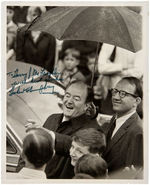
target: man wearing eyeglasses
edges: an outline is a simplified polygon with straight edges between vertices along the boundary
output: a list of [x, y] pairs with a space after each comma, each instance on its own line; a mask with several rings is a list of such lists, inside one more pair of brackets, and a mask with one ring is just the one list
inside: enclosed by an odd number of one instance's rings
[[113, 172], [117, 170], [125, 169], [129, 169], [134, 166], [134, 168], [139, 168], [143, 166], [143, 139], [142, 126], [142, 122], [136, 111], [137, 107], [140, 103], [142, 99], [142, 87], [139, 80], [134, 77], [125, 77], [117, 83], [116, 87], [111, 90], [112, 94], [112, 99], [113, 109], [116, 114], [113, 117], [106, 131], [107, 145], [106, 149], [103, 155], [104, 158], [108, 164], [109, 173]]

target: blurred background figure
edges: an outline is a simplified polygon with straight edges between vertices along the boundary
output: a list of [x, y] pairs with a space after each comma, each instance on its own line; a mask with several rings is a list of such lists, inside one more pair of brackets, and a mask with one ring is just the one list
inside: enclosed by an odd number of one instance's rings
[[88, 74], [86, 78], [86, 82], [90, 87], [91, 84], [92, 74], [94, 70], [94, 64], [95, 66], [95, 71], [94, 78], [93, 83], [94, 81], [93, 85], [95, 85], [97, 80], [99, 76], [98, 68], [98, 64], [97, 61], [95, 65], [95, 60], [96, 54], [94, 51], [92, 54], [91, 52], [88, 56], [87, 54], [87, 67], [89, 71], [89, 76]]
[[[65, 52], [66, 49], [71, 48], [75, 48], [79, 50], [80, 52], [80, 61], [81, 61], [78, 67], [79, 69], [82, 73], [82, 74], [86, 76], [89, 75], [90, 72], [87, 67], [87, 56], [94, 52], [96, 52], [97, 44], [98, 43], [93, 41], [77, 40], [64, 40], [61, 44], [60, 50], [61, 48], [61, 53]], [[56, 65], [57, 67], [57, 62]]]
[[75, 167], [74, 172], [75, 170], [75, 174], [82, 173], [92, 176], [93, 178], [100, 179], [105, 179], [107, 176], [107, 164], [103, 158], [102, 160], [102, 157], [96, 155], [90, 154], [86, 154], [84, 155], [80, 158], [79, 159], [76, 164]]
[[[16, 60], [21, 61], [25, 61], [23, 62], [29, 63], [40, 66], [52, 73], [53, 72], [55, 59], [56, 42], [55, 38], [49, 34], [43, 32], [37, 31], [27, 31], [27, 32], [19, 30], [17, 34], [17, 41], [16, 56]], [[32, 23], [33, 20], [37, 17], [46, 12], [46, 8], [44, 7], [38, 7], [34, 6], [36, 7], [29, 7], [27, 12], [27, 16], [26, 18], [28, 23]]]
[[60, 74], [61, 74], [60, 77], [61, 78], [64, 85], [65, 86], [66, 86], [71, 82], [75, 80], [80, 80], [84, 82], [85, 82], [85, 78], [83, 74], [79, 71], [78, 67], [81, 61], [80, 58], [80, 51], [78, 49], [74, 48], [69, 48], [67, 49], [63, 52], [61, 57], [62, 61], [64, 67], [61, 69], [56, 69], [59, 70]]
[[17, 26], [14, 22], [13, 20], [14, 14], [14, 7], [12, 6], [7, 6], [7, 60], [14, 58], [15, 58], [15, 49], [16, 35], [18, 27]]
[[16, 25], [20, 28], [24, 26], [26, 23], [27, 25], [27, 19], [26, 19], [29, 6], [14, 6], [14, 15], [13, 19]]
[[18, 173], [7, 173], [7, 176], [10, 180], [11, 178], [16, 179], [46, 179], [46, 175], [44, 171], [47, 163], [53, 156], [55, 152], [54, 147], [54, 140], [50, 133], [48, 133], [45, 129], [41, 128], [37, 128], [29, 131], [25, 138], [24, 137], [23, 146], [22, 157], [25, 162], [25, 167], [21, 169], [22, 170]]

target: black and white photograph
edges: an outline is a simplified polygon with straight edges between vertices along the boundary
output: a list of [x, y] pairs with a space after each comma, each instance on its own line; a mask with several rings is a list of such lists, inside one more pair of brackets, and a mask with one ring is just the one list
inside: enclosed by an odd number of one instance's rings
[[2, 44], [2, 76], [2, 118], [1, 123], [2, 177], [2, 182], [11, 184], [18, 183], [74, 183], [118, 183], [139, 184], [148, 183], [148, 88], [148, 18], [148, 1], [96, 2], [37, 2], [20, 2], [11, 1], [2, 3], [2, 15], [1, 19], [2, 25]]

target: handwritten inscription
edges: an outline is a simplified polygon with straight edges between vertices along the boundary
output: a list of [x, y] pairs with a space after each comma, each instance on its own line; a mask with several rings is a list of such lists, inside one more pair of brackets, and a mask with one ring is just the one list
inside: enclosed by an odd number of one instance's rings
[[[56, 81], [61, 81], [63, 80], [59, 78], [60, 74], [61, 73], [58, 73], [56, 69], [55, 69], [53, 73], [48, 72], [44, 69], [41, 69], [41, 71], [37, 71], [37, 70], [31, 67], [30, 67], [28, 72], [26, 73], [20, 73], [18, 68], [14, 70], [16, 71], [9, 72], [8, 71], [7, 76], [15, 80], [11, 83], [11, 88], [9, 92], [9, 96], [15, 95], [16, 94], [31, 93], [37, 91], [41, 94], [55, 94], [59, 92], [55, 92], [54, 87], [54, 85], [50, 85], [45, 81], [44, 81], [41, 86], [41, 83], [37, 83], [44, 77], [42, 76], [47, 76], [47, 77], [49, 80], [50, 81], [54, 80], [54, 78], [51, 77], [52, 74]], [[27, 85], [25, 87], [25, 84], [29, 84]], [[35, 83], [36, 83], [36, 85], [32, 84]]]
[[38, 87], [34, 88], [34, 87], [33, 85], [28, 87], [24, 88], [20, 86], [16, 88], [15, 87], [14, 85], [9, 92], [9, 96], [15, 95], [16, 94], [31, 93], [37, 91], [41, 94], [53, 94], [58, 93], [54, 91], [54, 86], [47, 85], [47, 82], [43, 82], [45, 83], [43, 86], [43, 84]]

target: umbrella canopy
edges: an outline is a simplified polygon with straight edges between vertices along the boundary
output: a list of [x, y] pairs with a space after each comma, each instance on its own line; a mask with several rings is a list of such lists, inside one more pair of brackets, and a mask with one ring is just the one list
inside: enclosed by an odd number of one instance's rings
[[46, 32], [51, 34], [60, 40], [87, 40], [101, 42], [110, 44], [124, 48], [133, 52], [136, 52], [141, 49], [142, 31], [142, 19], [141, 15], [133, 11], [126, 7], [111, 7], [105, 6], [106, 7], [99, 6], [93, 7], [79, 7], [58, 7], [50, 10], [45, 13], [40, 17], [36, 19], [34, 23], [30, 26], [29, 30], [37, 30]]

